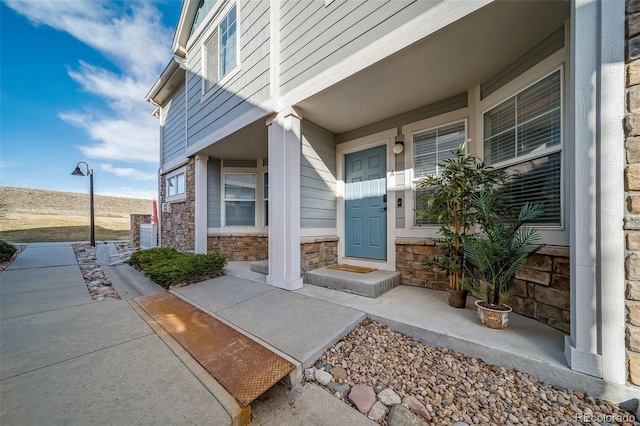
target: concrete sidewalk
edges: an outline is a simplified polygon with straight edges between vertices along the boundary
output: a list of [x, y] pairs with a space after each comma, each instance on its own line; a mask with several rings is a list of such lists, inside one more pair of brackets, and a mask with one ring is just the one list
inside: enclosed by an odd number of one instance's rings
[[30, 244], [7, 269], [0, 274], [1, 343], [0, 348], [0, 392], [1, 404], [0, 423], [10, 425], [95, 424], [231, 424], [231, 418], [204, 385], [171, 351], [126, 301], [110, 300], [95, 303], [89, 295], [71, 246], [67, 244]]
[[[124, 300], [92, 301], [86, 286], [70, 243], [29, 244], [7, 269], [0, 274], [0, 424], [17, 425], [99, 424], [230, 425], [233, 421], [228, 409], [228, 394], [181, 348], [130, 299], [161, 290], [127, 265], [108, 266], [112, 245], [98, 245], [97, 260]], [[324, 348], [344, 335], [365, 316], [362, 312], [306, 297], [274, 289], [252, 281], [253, 276], [239, 268], [233, 276], [220, 278], [215, 284], [222, 292], [215, 296], [209, 292], [210, 282], [184, 288], [182, 297], [198, 299], [211, 310], [247, 327], [259, 319], [263, 326], [253, 332], [294, 355], [301, 365], [310, 363], [321, 354]], [[253, 425], [372, 425], [370, 420], [315, 385], [297, 386], [292, 391], [276, 385], [256, 406]], [[288, 317], [294, 313], [285, 306], [292, 304], [310, 314], [301, 315], [298, 309], [295, 322]], [[290, 297], [306, 300], [302, 306]], [[199, 291], [204, 291], [209, 295], [200, 299]]]

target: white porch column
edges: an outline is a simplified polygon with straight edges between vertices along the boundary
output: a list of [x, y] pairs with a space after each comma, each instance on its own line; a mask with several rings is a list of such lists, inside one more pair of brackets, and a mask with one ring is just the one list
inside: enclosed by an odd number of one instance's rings
[[571, 125], [567, 141], [573, 140], [573, 149], [567, 150], [569, 163], [573, 163], [568, 172], [569, 191], [568, 204], [570, 220], [571, 280], [571, 334], [565, 338], [565, 356], [572, 369], [618, 383], [625, 382], [624, 318], [624, 265], [623, 204], [624, 136], [621, 123], [624, 117], [624, 0], [577, 0], [572, 3], [570, 80], [569, 87], [573, 109], [568, 112]]
[[195, 233], [195, 243], [194, 252], [198, 254], [207, 254], [207, 170], [208, 156], [200, 153], [195, 155]]
[[275, 118], [267, 120], [268, 132], [269, 180], [269, 228], [268, 232], [269, 240], [269, 274], [267, 278], [267, 283], [273, 286], [290, 290], [301, 289], [303, 281], [300, 272], [300, 167], [301, 141], [300, 122], [303, 116], [295, 108], [289, 108], [279, 113]]

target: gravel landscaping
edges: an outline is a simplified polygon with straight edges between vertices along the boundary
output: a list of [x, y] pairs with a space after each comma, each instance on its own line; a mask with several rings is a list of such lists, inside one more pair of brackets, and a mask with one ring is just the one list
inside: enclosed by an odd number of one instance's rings
[[93, 247], [89, 244], [72, 245], [82, 274], [90, 294], [93, 299], [97, 301], [101, 301], [109, 299], [120, 299], [118, 293], [113, 289], [112, 284], [108, 277], [105, 275], [100, 266], [95, 263], [96, 259], [96, 247]]
[[324, 354], [313, 367], [305, 371], [305, 380], [318, 382], [333, 394], [378, 423], [385, 425], [514, 425], [518, 424], [537, 425], [639, 425], [633, 414], [610, 402], [592, 398], [579, 391], [564, 389], [544, 383], [525, 373], [496, 366], [445, 348], [426, 346], [406, 335], [395, 331], [370, 319], [365, 320]]

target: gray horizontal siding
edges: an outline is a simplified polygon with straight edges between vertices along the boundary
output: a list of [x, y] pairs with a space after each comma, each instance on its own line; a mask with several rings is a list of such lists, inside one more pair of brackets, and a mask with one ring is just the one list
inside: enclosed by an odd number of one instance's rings
[[210, 227], [217, 228], [221, 226], [221, 164], [220, 159], [210, 158], [207, 164], [207, 226]]
[[269, 1], [243, 1], [239, 3], [238, 16], [240, 35], [240, 55], [241, 67], [240, 71], [224, 83], [224, 87], [217, 85], [203, 99], [202, 88], [202, 76], [201, 40], [195, 43], [188, 54], [187, 68], [189, 72], [186, 79], [188, 111], [187, 126], [187, 144], [190, 146], [252, 109], [254, 105], [263, 103], [270, 98], [270, 58]]
[[280, 85], [284, 94], [303, 82], [334, 65], [436, 5], [443, 0], [421, 0], [417, 1], [399, 0], [390, 1], [370, 0], [336, 0], [326, 7], [323, 0], [314, 1], [287, 1], [280, 4], [281, 33]]
[[336, 192], [336, 158], [335, 135], [327, 130], [304, 119], [301, 124], [302, 141], [301, 164], [301, 228], [335, 228], [337, 223]]
[[493, 77], [480, 86], [482, 100], [511, 81], [519, 75], [526, 71], [547, 57], [564, 47], [564, 26], [562, 26], [534, 46], [506, 67]]
[[185, 152], [185, 106], [184, 102], [185, 90], [185, 86], [183, 85], [172, 94], [171, 100], [167, 103], [163, 109], [165, 115], [164, 124], [161, 129], [162, 141], [162, 163], [163, 165], [177, 158]]

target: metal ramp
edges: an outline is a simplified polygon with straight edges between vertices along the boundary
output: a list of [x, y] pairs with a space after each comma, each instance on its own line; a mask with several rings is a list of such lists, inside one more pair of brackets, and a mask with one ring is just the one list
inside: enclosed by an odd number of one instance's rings
[[169, 292], [163, 292], [156, 294], [137, 298], [133, 300], [172, 336], [209, 374], [233, 396], [242, 407], [247, 407], [257, 398], [295, 369], [295, 365], [217, 319]]

